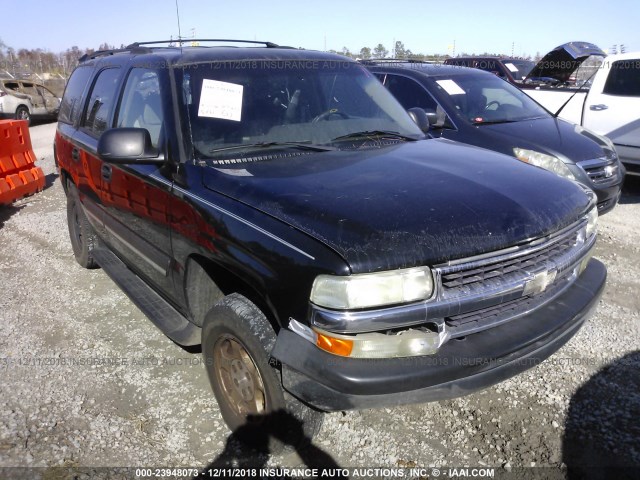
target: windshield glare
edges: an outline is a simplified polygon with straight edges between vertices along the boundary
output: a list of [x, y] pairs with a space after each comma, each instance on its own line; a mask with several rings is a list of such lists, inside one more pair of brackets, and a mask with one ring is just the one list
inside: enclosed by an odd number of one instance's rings
[[313, 144], [327, 144], [338, 137], [364, 131], [391, 131], [414, 138], [424, 138], [423, 134], [403, 109], [370, 72], [356, 63], [344, 61], [262, 60], [235, 62], [212, 62], [183, 66], [180, 71], [183, 94], [183, 122], [188, 126], [197, 158], [208, 158], [220, 156], [226, 147], [245, 145], [251, 150], [250, 146], [278, 142], [303, 142]]
[[439, 90], [444, 98], [450, 102], [450, 108], [458, 112], [461, 117], [472, 123], [480, 125], [484, 123], [503, 123], [527, 120], [549, 116], [549, 113], [517, 88], [495, 76], [489, 75], [454, 75], [456, 76], [431, 78], [435, 88]]
[[509, 69], [515, 81], [516, 80], [523, 80], [526, 76], [533, 68], [536, 64], [534, 62], [526, 60], [513, 59], [509, 59], [504, 61], [505, 66]]

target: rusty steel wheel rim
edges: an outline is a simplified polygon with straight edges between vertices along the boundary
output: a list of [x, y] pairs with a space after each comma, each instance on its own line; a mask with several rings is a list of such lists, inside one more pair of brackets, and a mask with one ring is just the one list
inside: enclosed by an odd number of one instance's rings
[[214, 352], [214, 369], [217, 381], [220, 386], [226, 401], [237, 416], [242, 416], [262, 414], [266, 411], [266, 399], [264, 383], [259, 371], [249, 353], [238, 339], [230, 335], [225, 335], [217, 340], [213, 348]]

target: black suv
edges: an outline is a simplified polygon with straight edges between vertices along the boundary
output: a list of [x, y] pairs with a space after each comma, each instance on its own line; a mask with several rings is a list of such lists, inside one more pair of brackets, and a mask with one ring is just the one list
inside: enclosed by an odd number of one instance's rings
[[529, 73], [535, 67], [535, 62], [528, 60], [515, 58], [491, 56], [469, 56], [463, 57], [448, 58], [444, 62], [445, 65], [452, 65], [479, 69], [493, 74], [515, 85], [521, 84]]
[[615, 207], [620, 197], [626, 171], [619, 159], [613, 144], [608, 138], [559, 118], [551, 114], [519, 89], [489, 73], [470, 68], [402, 61], [363, 61], [406, 109], [421, 108], [427, 112], [431, 121], [430, 136], [449, 139], [485, 148], [509, 155], [581, 183], [596, 192], [599, 215], [603, 215]]
[[[307, 437], [320, 427], [320, 412], [437, 400], [462, 395], [493, 384], [535, 365], [561, 347], [581, 326], [605, 286], [606, 268], [590, 255], [596, 239], [597, 212], [593, 195], [573, 182], [499, 154], [445, 140], [428, 140], [404, 109], [365, 67], [336, 55], [267, 45], [255, 47], [158, 47], [139, 43], [118, 51], [99, 52], [83, 60], [71, 76], [61, 106], [54, 148], [67, 197], [70, 238], [76, 260], [84, 267], [101, 266], [154, 323], [179, 345], [201, 344], [207, 371], [224, 419], [232, 430], [241, 426], [246, 439], [270, 426], [281, 428], [304, 423]], [[413, 111], [416, 122], [424, 127], [426, 118]]]

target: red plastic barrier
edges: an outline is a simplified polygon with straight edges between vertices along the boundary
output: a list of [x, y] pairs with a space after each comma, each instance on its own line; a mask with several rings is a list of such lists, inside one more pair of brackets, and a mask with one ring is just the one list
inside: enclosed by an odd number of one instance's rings
[[20, 198], [40, 191], [44, 188], [45, 182], [44, 174], [40, 168], [35, 166], [35, 157], [32, 148], [27, 121], [5, 120], [0, 122], [0, 205], [9, 204]]

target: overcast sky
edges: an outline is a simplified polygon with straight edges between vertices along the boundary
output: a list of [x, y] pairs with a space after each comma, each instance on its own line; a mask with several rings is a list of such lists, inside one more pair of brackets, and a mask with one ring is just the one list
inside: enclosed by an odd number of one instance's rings
[[[391, 1], [327, 0], [304, 4], [299, 0], [282, 0], [260, 1], [178, 0], [182, 36], [190, 36], [194, 28], [198, 37], [267, 40], [279, 44], [318, 50], [347, 48], [355, 53], [365, 46], [372, 48], [381, 43], [391, 52], [395, 40], [400, 40], [415, 53], [453, 53], [454, 41], [456, 53], [474, 53], [491, 52], [517, 56], [543, 54], [562, 43], [579, 40], [594, 43], [606, 51], [614, 45], [626, 44], [627, 51], [640, 50], [638, 23], [640, 19], [640, 2], [633, 0], [606, 2], [592, 0], [554, 1], [545, 0], [508, 2], [492, 0], [466, 1], [399, 0]], [[21, 0], [9, 9], [4, 5], [0, 40], [14, 48], [40, 48], [57, 53], [75, 45], [81, 48], [97, 48], [103, 41], [117, 46], [137, 41], [162, 40], [178, 36], [175, 0], [56, 0]]]

